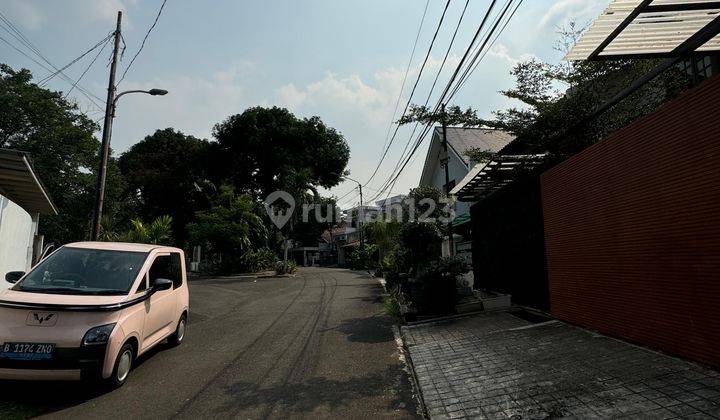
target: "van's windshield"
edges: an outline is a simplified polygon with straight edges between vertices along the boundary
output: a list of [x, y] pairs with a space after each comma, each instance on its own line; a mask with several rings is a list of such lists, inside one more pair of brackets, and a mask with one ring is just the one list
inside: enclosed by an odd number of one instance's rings
[[140, 252], [119, 251], [62, 247], [40, 263], [17, 284], [12, 288], [13, 290], [40, 293], [68, 294], [81, 295], [124, 295], [128, 293], [142, 266], [148, 254]]

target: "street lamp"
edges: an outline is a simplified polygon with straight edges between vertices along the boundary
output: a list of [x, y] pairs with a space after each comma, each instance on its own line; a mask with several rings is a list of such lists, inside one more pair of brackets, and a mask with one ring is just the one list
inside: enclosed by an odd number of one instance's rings
[[[162, 96], [168, 94], [167, 90], [154, 88], [149, 90], [130, 90], [122, 92], [113, 98], [115, 88], [114, 86], [109, 90], [108, 101], [108, 107], [106, 104], [106, 111], [101, 149], [100, 163], [97, 180], [95, 205], [93, 215], [91, 237], [91, 241], [97, 241], [99, 236], [101, 219], [104, 202], [104, 198], [107, 167], [112, 129], [112, 121], [115, 116], [115, 112], [118, 100], [124, 95], [134, 93], [142, 93], [154, 96]], [[114, 81], [114, 73], [111, 77], [111, 82]]]

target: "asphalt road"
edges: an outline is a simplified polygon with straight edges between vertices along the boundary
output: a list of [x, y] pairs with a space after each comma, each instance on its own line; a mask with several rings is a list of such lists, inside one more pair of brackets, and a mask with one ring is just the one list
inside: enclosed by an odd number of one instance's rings
[[0, 417], [40, 415], [50, 418], [237, 418], [250, 419], [281, 418], [417, 418], [416, 407], [391, 328], [391, 320], [385, 315], [381, 302], [382, 290], [375, 279], [347, 270], [318, 268], [301, 270], [296, 278], [212, 278], [190, 282], [191, 310], [186, 341], [178, 348], [161, 347], [139, 361], [125, 386], [105, 394], [80, 383], [44, 383], [0, 382]]

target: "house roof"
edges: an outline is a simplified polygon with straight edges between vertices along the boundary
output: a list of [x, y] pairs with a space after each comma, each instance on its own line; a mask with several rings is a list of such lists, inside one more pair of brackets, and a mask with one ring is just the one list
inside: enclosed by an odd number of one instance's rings
[[[483, 128], [447, 127], [447, 134], [450, 153], [456, 156], [469, 170], [471, 162], [464, 153], [469, 150], [474, 149], [479, 149], [494, 152], [498, 152], [515, 138], [513, 135], [505, 131], [496, 129]], [[442, 127], [435, 127], [426, 157], [420, 182], [420, 185], [428, 184], [434, 170], [439, 163], [442, 140]]]
[[[497, 152], [514, 139], [513, 135], [505, 131], [496, 129], [480, 128], [447, 127], [448, 143], [455, 151], [467, 166], [470, 160], [463, 154], [469, 150], [476, 149], [487, 150], [493, 152]], [[442, 131], [442, 127], [436, 127], [435, 132], [438, 137], [438, 141], [441, 141]]]
[[21, 207], [29, 213], [38, 213], [46, 215], [56, 215], [58, 212], [47, 192], [37, 176], [32, 166], [28, 155], [24, 152], [8, 149], [0, 149], [0, 193]]

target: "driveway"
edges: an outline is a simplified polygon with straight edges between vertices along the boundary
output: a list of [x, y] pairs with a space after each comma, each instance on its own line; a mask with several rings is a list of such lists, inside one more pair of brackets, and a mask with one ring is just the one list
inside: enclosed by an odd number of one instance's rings
[[697, 419], [720, 418], [720, 373], [691, 363], [585, 330], [554, 320], [541, 319], [537, 315], [522, 310], [506, 312], [493, 312], [442, 322], [403, 327], [402, 331], [415, 367], [422, 394], [431, 419], [475, 418], [496, 419], [536, 419], [559, 418]]
[[178, 348], [162, 347], [139, 361], [125, 387], [108, 393], [101, 393], [77, 383], [42, 383], [6, 382], [1, 384], [0, 417], [41, 415], [62, 418], [289, 418], [373, 418], [378, 417], [417, 418], [408, 377], [400, 360], [389, 318], [384, 315], [381, 299], [382, 290], [375, 279], [346, 269], [302, 269], [296, 278], [214, 278], [190, 282], [191, 308], [187, 340]]

